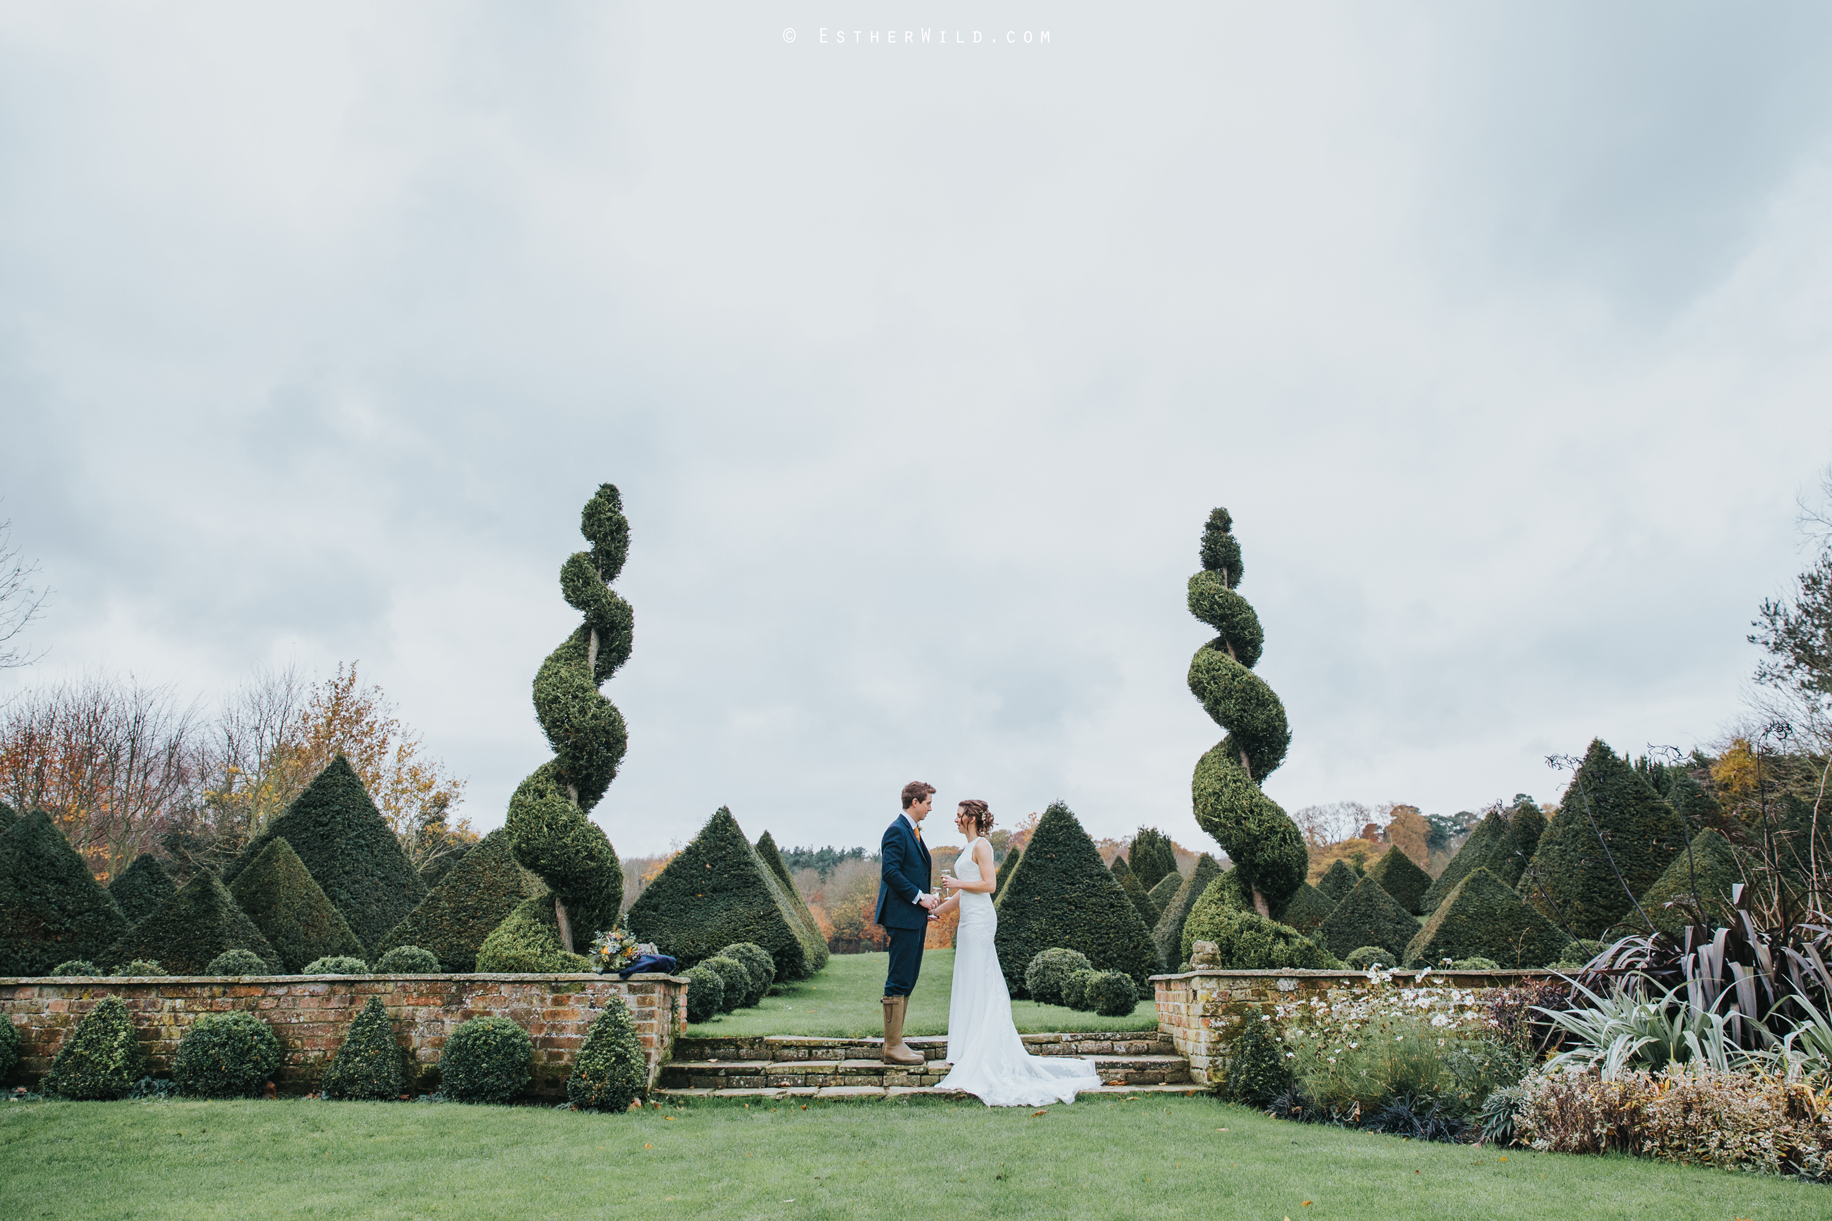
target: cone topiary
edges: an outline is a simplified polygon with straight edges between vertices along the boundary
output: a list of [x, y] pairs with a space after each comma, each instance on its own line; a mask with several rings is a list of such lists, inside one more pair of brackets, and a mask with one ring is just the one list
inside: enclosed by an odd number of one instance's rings
[[1207, 889], [1224, 872], [1209, 854], [1203, 853], [1198, 858], [1189, 876], [1184, 879], [1153, 930], [1154, 943], [1159, 952], [1160, 960], [1166, 969], [1176, 968], [1188, 959], [1183, 932], [1188, 917]]
[[42, 1084], [44, 1093], [75, 1100], [114, 1100], [124, 1097], [147, 1071], [147, 1057], [137, 1038], [128, 1009], [119, 997], [103, 996], [62, 1043]]
[[1134, 874], [1128, 869], [1124, 857], [1115, 857], [1112, 871], [1147, 930], [1154, 926], [1161, 913], [1155, 908]]
[[298, 973], [306, 975], [366, 975], [370, 973], [369, 965], [361, 958], [345, 956], [332, 956], [315, 960], [305, 965]]
[[806, 943], [814, 950], [814, 959], [811, 964], [811, 972], [823, 969], [828, 960], [828, 949], [811, 910], [797, 888], [777, 845], [767, 830], [755, 845], [758, 855], [775, 877], [810, 935]]
[[262, 956], [249, 950], [238, 948], [227, 950], [213, 958], [200, 973], [207, 976], [234, 977], [264, 976], [274, 973]]
[[1718, 830], [1707, 828], [1694, 838], [1688, 851], [1678, 854], [1656, 882], [1640, 898], [1639, 913], [1633, 908], [1599, 940], [1611, 942], [1629, 935], [1657, 930], [1675, 934], [1693, 921], [1696, 908], [1714, 928], [1729, 924], [1732, 918], [1731, 887], [1748, 879], [1732, 845]]
[[158, 909], [176, 893], [177, 887], [159, 860], [149, 853], [142, 853], [106, 888], [129, 922], [137, 922]]
[[1516, 886], [1546, 827], [1544, 815], [1530, 799], [1521, 796], [1513, 808], [1492, 810], [1469, 836], [1443, 872], [1427, 889], [1421, 901], [1422, 910], [1429, 913], [1470, 873], [1479, 868], [1485, 868], [1505, 885]]
[[760, 946], [753, 943], [741, 942], [723, 947], [715, 957], [724, 957], [740, 962], [748, 973], [748, 989], [736, 1007], [755, 1007], [767, 993], [775, 979], [775, 969], [773, 957]]
[[107, 892], [96, 883], [85, 862], [43, 811], [34, 811], [16, 820], [0, 837], [0, 976], [40, 976], [62, 961], [79, 958], [107, 963], [109, 946], [128, 932], [131, 925]]
[[1333, 903], [1339, 902], [1359, 882], [1360, 877], [1346, 861], [1339, 859], [1332, 863], [1315, 884], [1316, 888], [1322, 895]]
[[1315, 887], [1305, 884], [1289, 898], [1277, 914], [1277, 921], [1307, 934], [1318, 928], [1337, 905]]
[[1369, 945], [1379, 946], [1390, 952], [1394, 965], [1402, 961], [1405, 949], [1419, 932], [1419, 921], [1385, 892], [1371, 876], [1362, 879], [1336, 907], [1317, 929], [1319, 940], [1334, 956], [1343, 957], [1356, 948]]
[[8, 1079], [18, 1060], [19, 1038], [18, 1029], [7, 1015], [0, 1014], [0, 1084]]
[[342, 1044], [325, 1070], [320, 1083], [326, 1097], [359, 1100], [394, 1100], [407, 1092], [411, 1079], [408, 1054], [395, 1038], [389, 1017], [379, 997], [371, 996], [352, 1023]]
[[1140, 827], [1129, 845], [1126, 854], [1131, 870], [1137, 877], [1142, 888], [1149, 894], [1165, 878], [1178, 873], [1174, 846], [1172, 840], [1157, 829]]
[[1184, 878], [1178, 873], [1174, 871], [1162, 877], [1148, 892], [1147, 896], [1160, 918], [1182, 885]]
[[279, 1070], [282, 1059], [281, 1043], [272, 1028], [253, 1013], [242, 1011], [204, 1014], [183, 1034], [172, 1065], [172, 1084], [179, 1094], [211, 1098], [257, 1097]]
[[724, 979], [718, 971], [706, 965], [697, 965], [683, 972], [688, 984], [686, 995], [687, 1017], [690, 1024], [699, 1024], [710, 1020], [722, 1011], [724, 1002]]
[[1594, 938], [1633, 910], [1636, 897], [1646, 892], [1684, 848], [1687, 839], [1680, 816], [1652, 790], [1645, 778], [1600, 740], [1594, 740], [1560, 803], [1560, 816], [1548, 826], [1517, 888], [1528, 903], [1573, 936]]
[[[1199, 903], [1184, 927], [1185, 959], [1196, 941], [1213, 941], [1218, 949], [1217, 961], [1226, 969], [1330, 969], [1338, 966], [1334, 957], [1296, 929], [1229, 902]], [[1225, 874], [1210, 889], [1225, 885]]]
[[1367, 873], [1400, 905], [1413, 915], [1422, 914], [1422, 896], [1432, 883], [1431, 877], [1415, 863], [1397, 846], [1392, 846]]
[[234, 879], [229, 892], [279, 956], [283, 973], [295, 973], [307, 963], [324, 956], [361, 956], [365, 949], [339, 911], [324, 893], [286, 839], [277, 836], [269, 840], [266, 848]]
[[314, 778], [293, 802], [257, 836], [224, 873], [224, 881], [231, 886], [277, 839], [284, 838], [327, 898], [335, 905], [366, 955], [423, 898], [427, 888], [348, 761], [340, 754]]
[[1043, 950], [1034, 956], [1026, 968], [1024, 979], [1026, 991], [1032, 1000], [1038, 1003], [1064, 1005], [1068, 1003], [1063, 990], [1069, 977], [1080, 972], [1092, 970], [1092, 965], [1086, 956], [1076, 951], [1058, 947]]
[[609, 997], [605, 1009], [592, 1021], [566, 1086], [568, 1098], [576, 1109], [624, 1112], [647, 1094], [647, 1064], [629, 1008], [620, 997]]
[[458, 1102], [505, 1104], [524, 1092], [533, 1076], [533, 1045], [526, 1031], [512, 1020], [497, 1016], [482, 1016], [460, 1023], [446, 1042], [439, 1063], [441, 1092]]
[[0, 834], [2, 834], [18, 820], [18, 813], [8, 804], [0, 799]]
[[383, 939], [380, 948], [384, 954], [398, 946], [420, 946], [436, 956], [444, 973], [469, 973], [475, 970], [480, 946], [520, 903], [542, 889], [539, 880], [515, 862], [507, 829], [499, 828], [485, 836], [458, 860], [424, 899]]
[[208, 964], [227, 950], [244, 949], [256, 955], [265, 963], [267, 975], [281, 971], [281, 958], [215, 875], [207, 871], [200, 871], [159, 910], [144, 919], [104, 953], [103, 963], [116, 964], [139, 958], [156, 958], [175, 975], [209, 974]]
[[633, 609], [608, 586], [621, 572], [629, 549], [629, 526], [617, 488], [604, 483], [581, 511], [581, 531], [592, 550], [574, 553], [562, 565], [559, 578], [564, 599], [584, 617], [581, 625], [544, 660], [532, 684], [535, 715], [555, 755], [522, 782], [510, 799], [506, 823], [516, 861], [539, 877], [548, 893], [523, 901], [504, 922], [509, 936], [487, 939], [478, 956], [479, 971], [556, 970], [589, 970], [589, 963], [580, 952], [597, 932], [615, 928], [622, 904], [622, 868], [606, 835], [588, 816], [614, 779], [627, 747], [627, 730], [620, 711], [597, 689], [627, 661], [633, 646]]
[[1003, 890], [1011, 874], [1017, 867], [1022, 855], [1021, 850], [1012, 847], [1007, 853], [1004, 859], [997, 868], [995, 876], [995, 885], [993, 896], [995, 902]]
[[1441, 959], [1488, 958], [1510, 968], [1540, 967], [1555, 962], [1571, 939], [1522, 900], [1517, 892], [1482, 868], [1468, 875], [1443, 901], [1406, 947], [1407, 965], [1436, 965]]
[[806, 979], [824, 960], [824, 944], [799, 918], [776, 874], [762, 861], [727, 808], [721, 808], [645, 889], [626, 915], [626, 928], [641, 941], [652, 943], [687, 966], [703, 962], [727, 944], [749, 941], [768, 951], [783, 979]]
[[1243, 573], [1239, 544], [1231, 534], [1231, 517], [1219, 507], [1210, 514], [1201, 545], [1202, 571], [1189, 578], [1187, 603], [1192, 614], [1219, 634], [1195, 653], [1188, 672], [1188, 687], [1227, 736], [1199, 760], [1191, 783], [1195, 818], [1232, 859], [1258, 910], [1266, 912], [1279, 905], [1305, 881], [1309, 857], [1297, 825], [1259, 787], [1283, 761], [1291, 738], [1282, 702], [1252, 670], [1263, 648], [1263, 630], [1251, 605], [1234, 590]]
[[1150, 931], [1112, 873], [1103, 864], [1098, 850], [1067, 805], [1055, 801], [1045, 810], [1031, 836], [1022, 859], [997, 899], [996, 951], [1011, 994], [1024, 996], [1024, 971], [1039, 951], [1061, 946], [1084, 954], [1095, 969], [1124, 971], [1140, 988], [1160, 967]]

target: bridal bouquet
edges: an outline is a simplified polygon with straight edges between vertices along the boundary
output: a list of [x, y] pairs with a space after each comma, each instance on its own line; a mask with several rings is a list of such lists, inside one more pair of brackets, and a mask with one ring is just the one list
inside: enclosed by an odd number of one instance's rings
[[643, 955], [653, 955], [657, 952], [654, 945], [639, 943], [626, 931], [618, 928], [598, 933], [591, 944], [589, 956], [595, 971], [600, 974], [622, 970]]

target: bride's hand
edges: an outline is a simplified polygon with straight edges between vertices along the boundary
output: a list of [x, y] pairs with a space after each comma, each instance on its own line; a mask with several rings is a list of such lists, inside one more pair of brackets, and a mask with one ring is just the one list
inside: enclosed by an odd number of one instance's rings
[[944, 875], [941, 880], [943, 886], [951, 889], [960, 887], [965, 884], [961, 879], [951, 876]]

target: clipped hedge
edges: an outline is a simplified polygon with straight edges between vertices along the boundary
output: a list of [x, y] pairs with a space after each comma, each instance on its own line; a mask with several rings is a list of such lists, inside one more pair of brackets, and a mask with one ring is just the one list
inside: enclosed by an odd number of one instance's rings
[[1403, 908], [1413, 915], [1423, 914], [1423, 896], [1432, 883], [1430, 875], [1415, 863], [1397, 846], [1392, 846], [1367, 873]]
[[566, 1087], [569, 1100], [576, 1109], [623, 1113], [647, 1094], [647, 1064], [629, 1008], [621, 998], [613, 996], [590, 1025]]
[[236, 977], [263, 976], [276, 973], [269, 969], [269, 964], [260, 955], [249, 950], [237, 948], [224, 951], [209, 962], [200, 974], [208, 976]]
[[722, 985], [721, 1012], [731, 1012], [741, 1005], [751, 988], [750, 974], [742, 962], [717, 954], [700, 964], [720, 975]]
[[1299, 931], [1250, 911], [1226, 905], [1199, 907], [1184, 928], [1186, 940], [1191, 946], [1196, 941], [1213, 941], [1217, 947], [1217, 960], [1223, 968], [1238, 970], [1271, 969], [1333, 969], [1339, 965], [1334, 957]]
[[992, 895], [995, 903], [1002, 892], [1011, 874], [1016, 868], [1022, 856], [1021, 850], [1012, 847], [1006, 854], [1004, 859], [997, 868], [995, 875], [995, 886]]
[[56, 965], [49, 973], [51, 977], [100, 977], [105, 973], [93, 962], [82, 959], [73, 959]]
[[112, 995], [103, 997], [62, 1043], [42, 1084], [43, 1092], [74, 1100], [113, 1100], [125, 1097], [137, 1081], [146, 1074], [147, 1056], [137, 1039], [129, 1012], [120, 998]]
[[1298, 889], [1275, 915], [1279, 922], [1307, 934], [1319, 927], [1337, 905], [1318, 889], [1306, 883]]
[[395, 1039], [389, 1017], [379, 997], [371, 996], [352, 1023], [343, 1043], [324, 1072], [320, 1085], [326, 1097], [357, 1100], [395, 1100], [408, 1091], [412, 1076], [407, 1052]]
[[[558, 920], [554, 908], [554, 895], [543, 888], [540, 893], [517, 904], [496, 928], [487, 936], [477, 952], [474, 970], [486, 973], [582, 973], [592, 970], [592, 963], [583, 955], [561, 949]], [[576, 939], [581, 931], [574, 929]]]
[[1348, 894], [1360, 880], [1360, 876], [1345, 860], [1339, 859], [1332, 863], [1315, 884], [1315, 888], [1333, 903], [1337, 903]]
[[1160, 968], [1157, 951], [1149, 929], [1111, 872], [1103, 864], [1098, 850], [1069, 808], [1060, 801], [1049, 804], [1034, 830], [1020, 862], [995, 904], [998, 916], [995, 949], [1012, 995], [1024, 995], [1023, 973], [1038, 952], [1055, 946], [1078, 950], [1098, 969], [1123, 971], [1140, 986]]
[[766, 830], [755, 846], [759, 857], [775, 877], [815, 944], [819, 947], [810, 963], [810, 974], [823, 969], [828, 960], [829, 950], [812, 913], [797, 887], [783, 857], [771, 834]]
[[116, 902], [126, 919], [135, 923], [156, 911], [175, 895], [177, 887], [159, 860], [149, 853], [142, 853], [107, 887], [108, 893]]
[[392, 948], [373, 964], [372, 973], [383, 975], [420, 975], [441, 973], [442, 969], [439, 959], [430, 951], [418, 946], [406, 945]]
[[640, 941], [652, 943], [687, 966], [703, 962], [724, 946], [740, 941], [757, 944], [770, 954], [784, 979], [806, 979], [825, 959], [825, 944], [804, 924], [777, 877], [746, 838], [729, 809], [722, 807], [649, 885], [625, 915], [625, 927]]
[[302, 968], [299, 974], [310, 975], [365, 975], [370, 973], [368, 964], [360, 958], [345, 956], [332, 956], [315, 960]]
[[34, 811], [19, 818], [0, 837], [0, 976], [42, 976], [57, 963], [79, 958], [108, 963], [107, 949], [132, 928], [113, 898], [96, 883], [87, 865], [43, 811]]
[[396, 837], [346, 759], [340, 754], [257, 836], [224, 873], [224, 881], [232, 885], [278, 837], [286, 840], [323, 892], [337, 908], [367, 955], [422, 900], [426, 885], [403, 852]]
[[283, 1059], [280, 1041], [268, 1024], [249, 1011], [203, 1014], [183, 1035], [172, 1065], [172, 1084], [180, 1094], [211, 1098], [258, 1097], [266, 1083], [276, 1075]]
[[8, 1017], [0, 1014], [0, 1083], [5, 1082], [17, 1064], [20, 1039], [17, 1028]]
[[[1152, 903], [1148, 895], [1135, 875], [1128, 869], [1116, 869], [1112, 870], [1122, 889], [1138, 914], [1143, 925], [1148, 930], [1154, 927], [1161, 913]], [[1116, 857], [1114, 863], [1115, 867], [1123, 865], [1125, 859]]]
[[1517, 888], [1529, 904], [1578, 938], [1596, 938], [1633, 908], [1631, 896], [1645, 893], [1684, 849], [1687, 836], [1680, 816], [1654, 792], [1644, 777], [1600, 740], [1594, 740], [1560, 803], [1560, 815], [1549, 824]]
[[389, 932], [378, 947], [384, 952], [398, 946], [420, 946], [436, 955], [445, 973], [475, 972], [480, 948], [518, 905], [543, 889], [537, 879], [515, 861], [506, 827], [488, 833], [448, 870], [425, 898]]
[[1632, 934], [1658, 931], [1677, 933], [1691, 921], [1691, 909], [1696, 901], [1713, 926], [1729, 924], [1731, 887], [1746, 880], [1744, 871], [1730, 842], [1718, 830], [1708, 828], [1697, 835], [1687, 850], [1678, 854], [1656, 882], [1639, 899], [1640, 914], [1632, 907], [1600, 940], [1613, 941]]
[[365, 956], [365, 948], [284, 837], [270, 838], [266, 847], [229, 885], [231, 895], [279, 956], [282, 972], [295, 973], [308, 962], [327, 956]]
[[1488, 958], [1511, 967], [1539, 967], [1555, 962], [1571, 939], [1522, 900], [1519, 894], [1484, 868], [1472, 872], [1444, 899], [1405, 949], [1407, 965], [1436, 965], [1441, 959]]
[[1427, 889], [1422, 899], [1422, 911], [1429, 913], [1470, 873], [1479, 868], [1485, 868], [1505, 885], [1516, 886], [1547, 825], [1543, 813], [1528, 799], [1522, 798], [1510, 809], [1492, 811], [1478, 824], [1442, 873]]
[[1100, 971], [1094, 973], [1085, 983], [1083, 990], [1084, 1008], [1108, 1017], [1122, 1017], [1130, 1015], [1136, 1009], [1138, 993], [1133, 981], [1126, 973], [1118, 971]]
[[698, 965], [687, 970], [683, 974], [688, 983], [686, 994], [687, 1017], [690, 1024], [699, 1024], [710, 1020], [723, 1010], [724, 998], [724, 978], [718, 971], [706, 965]]
[[1027, 965], [1024, 976], [1026, 991], [1032, 1000], [1046, 1004], [1066, 1005], [1064, 987], [1069, 977], [1083, 971], [1092, 970], [1092, 964], [1086, 956], [1074, 950], [1057, 947], [1040, 951]]
[[460, 1024], [449, 1037], [440, 1057], [440, 1090], [456, 1102], [504, 1104], [524, 1092], [533, 1076], [533, 1045], [525, 1029], [504, 1016], [475, 1017]]
[[156, 959], [175, 975], [210, 974], [206, 966], [229, 949], [245, 949], [258, 956], [266, 965], [266, 974], [277, 973], [282, 968], [280, 957], [215, 875], [204, 869], [187, 882], [163, 908], [144, 919], [106, 951], [101, 961], [110, 965], [134, 959]]
[[1126, 854], [1130, 867], [1147, 893], [1154, 891], [1161, 881], [1178, 873], [1174, 846], [1171, 838], [1155, 828], [1140, 827], [1129, 845]]
[[1188, 877], [1184, 878], [1153, 930], [1153, 939], [1164, 969], [1174, 969], [1189, 958], [1182, 932], [1189, 915], [1208, 888], [1223, 872], [1218, 863], [1206, 852], [1199, 856]]
[[745, 967], [749, 977], [749, 987], [737, 1007], [754, 1007], [760, 1002], [774, 982], [775, 968], [773, 959], [768, 952], [755, 944], [742, 942], [723, 947], [715, 956], [736, 960]]
[[115, 970], [115, 974], [124, 977], [163, 977], [169, 974], [158, 961], [145, 959], [133, 959], [119, 965]]
[[1182, 875], [1173, 870], [1165, 875], [1147, 891], [1147, 896], [1160, 919], [1184, 881]]
[[1337, 906], [1316, 930], [1319, 940], [1331, 953], [1341, 957], [1358, 947], [1374, 945], [1387, 949], [1396, 964], [1403, 961], [1405, 950], [1420, 930], [1420, 922], [1384, 890], [1370, 875], [1362, 879]]
[[1378, 946], [1362, 946], [1350, 952], [1344, 959], [1347, 966], [1353, 969], [1365, 971], [1377, 965], [1392, 969], [1399, 965], [1397, 958], [1392, 952]]
[[1072, 1010], [1086, 1011], [1088, 1006], [1086, 995], [1086, 986], [1098, 973], [1091, 969], [1081, 969], [1070, 973], [1062, 982], [1060, 992], [1062, 1005]]

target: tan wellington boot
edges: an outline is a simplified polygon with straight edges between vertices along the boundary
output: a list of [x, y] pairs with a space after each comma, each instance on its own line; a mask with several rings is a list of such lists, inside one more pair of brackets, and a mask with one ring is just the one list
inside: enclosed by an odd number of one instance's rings
[[921, 1066], [925, 1060], [923, 1055], [907, 1047], [903, 1041], [902, 1033], [908, 998], [904, 996], [890, 997], [882, 997], [884, 1020], [884, 1040], [881, 1059], [884, 1063], [905, 1066]]

